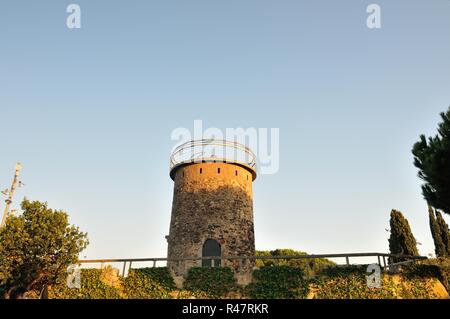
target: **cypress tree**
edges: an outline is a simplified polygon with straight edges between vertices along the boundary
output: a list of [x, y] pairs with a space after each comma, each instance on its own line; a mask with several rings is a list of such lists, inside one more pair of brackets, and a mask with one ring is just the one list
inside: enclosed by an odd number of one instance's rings
[[440, 226], [435, 217], [435, 212], [431, 206], [429, 206], [429, 218], [430, 228], [432, 235], [435, 247], [435, 253], [436, 257], [443, 257], [447, 256], [447, 249], [442, 239]]
[[436, 211], [436, 217], [437, 223], [439, 226], [441, 239], [445, 248], [445, 253], [446, 254], [441, 257], [450, 256], [450, 238], [449, 229], [447, 224], [443, 218], [441, 213], [438, 211]]
[[[408, 255], [415, 256], [419, 255], [417, 248], [417, 243], [412, 233], [408, 222], [401, 212], [392, 209], [390, 216], [390, 231], [389, 246], [391, 254]], [[394, 262], [398, 261], [402, 261], [402, 258], [393, 258]]]

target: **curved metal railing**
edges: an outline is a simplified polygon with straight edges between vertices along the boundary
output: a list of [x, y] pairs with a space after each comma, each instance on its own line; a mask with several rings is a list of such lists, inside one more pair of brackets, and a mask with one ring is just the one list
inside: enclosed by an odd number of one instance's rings
[[256, 170], [256, 156], [249, 147], [235, 141], [231, 141], [216, 139], [204, 139], [200, 140], [192, 140], [180, 145], [174, 149], [170, 157], [170, 170], [171, 170], [178, 165], [186, 163], [193, 163], [206, 161], [225, 162], [237, 163], [242, 164]]

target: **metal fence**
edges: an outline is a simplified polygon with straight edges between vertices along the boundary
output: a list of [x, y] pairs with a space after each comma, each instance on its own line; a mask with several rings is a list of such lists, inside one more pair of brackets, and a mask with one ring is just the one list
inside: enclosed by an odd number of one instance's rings
[[[224, 265], [224, 261], [229, 261], [238, 260], [242, 263], [247, 261], [266, 260], [276, 260], [280, 261], [299, 260], [305, 260], [311, 263], [312, 272], [317, 270], [317, 265], [316, 260], [321, 259], [345, 259], [345, 263], [337, 266], [351, 266], [350, 259], [373, 257], [377, 257], [377, 264], [384, 270], [390, 270], [397, 266], [409, 263], [413, 263], [418, 261], [427, 259], [427, 257], [421, 256], [415, 256], [399, 255], [383, 253], [342, 253], [340, 254], [319, 254], [307, 255], [285, 256], [228, 256], [206, 257], [196, 257], [172, 259], [164, 258], [138, 258], [116, 259], [106, 259], [84, 260], [80, 260], [78, 264], [92, 264], [119, 263], [123, 264], [122, 272], [122, 276], [125, 276], [126, 271], [132, 269], [133, 263], [151, 263], [152, 267], [157, 267], [157, 263], [170, 262], [180, 263], [186, 261], [194, 261], [211, 260], [211, 267], [220, 267], [220, 265]], [[394, 263], [394, 260], [401, 260], [401, 262]]]

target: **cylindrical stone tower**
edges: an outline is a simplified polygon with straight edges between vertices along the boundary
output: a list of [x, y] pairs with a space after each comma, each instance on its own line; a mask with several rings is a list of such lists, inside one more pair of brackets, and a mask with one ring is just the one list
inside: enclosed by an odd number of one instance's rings
[[[171, 157], [170, 177], [174, 180], [174, 190], [170, 230], [169, 234], [166, 238], [168, 242], [168, 260], [172, 259], [213, 256], [218, 257], [251, 256], [255, 255], [252, 184], [256, 177], [256, 159], [251, 150], [239, 143], [219, 140], [201, 140], [187, 142], [175, 149]], [[250, 282], [254, 261], [228, 260], [224, 259], [220, 262], [215, 261], [213, 266], [210, 260], [196, 261], [168, 261], [168, 267], [175, 276], [184, 276], [190, 267], [197, 267], [224, 266], [231, 267], [235, 272], [238, 282], [245, 283]]]

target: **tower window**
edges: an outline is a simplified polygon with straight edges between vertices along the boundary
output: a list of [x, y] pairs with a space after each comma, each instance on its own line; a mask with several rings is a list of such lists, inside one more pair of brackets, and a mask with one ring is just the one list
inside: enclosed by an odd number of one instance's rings
[[247, 180], [249, 180], [249, 176], [247, 174]]
[[238, 171], [236, 169], [235, 174], [237, 177], [238, 175]]
[[221, 169], [219, 167], [218, 170], [218, 174], [220, 174]]
[[202, 168], [200, 168], [200, 174], [202, 174]]
[[[208, 239], [204, 242], [202, 250], [202, 257], [221, 257], [221, 245], [216, 241], [212, 239]], [[202, 267], [211, 267], [212, 265], [212, 260], [210, 259], [205, 259], [203, 260], [202, 261]], [[220, 259], [215, 259], [214, 262], [214, 267], [219, 267], [221, 266]]]

